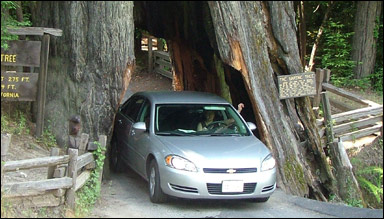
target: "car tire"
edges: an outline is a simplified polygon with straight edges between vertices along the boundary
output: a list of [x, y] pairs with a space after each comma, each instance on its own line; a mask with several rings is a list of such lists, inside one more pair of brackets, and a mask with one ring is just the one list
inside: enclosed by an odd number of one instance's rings
[[113, 172], [118, 173], [122, 172], [124, 166], [122, 162], [120, 153], [119, 153], [117, 145], [117, 142], [114, 138], [111, 143], [111, 147], [110, 164], [111, 168]]
[[252, 202], [259, 203], [267, 202], [268, 201], [270, 197], [265, 197], [261, 198], [255, 198], [251, 199]]
[[149, 172], [148, 187], [149, 191], [150, 199], [152, 203], [162, 203], [166, 202], [168, 198], [166, 194], [164, 193], [163, 192], [160, 185], [160, 178], [158, 166], [156, 160], [153, 159], [150, 164]]

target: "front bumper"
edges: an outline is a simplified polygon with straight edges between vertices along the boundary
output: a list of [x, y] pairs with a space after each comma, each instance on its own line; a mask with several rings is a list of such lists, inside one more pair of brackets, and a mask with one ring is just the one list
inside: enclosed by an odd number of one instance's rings
[[[242, 173], [206, 173], [201, 169], [197, 172], [191, 172], [179, 170], [164, 166], [159, 169], [161, 186], [163, 192], [171, 196], [192, 199], [247, 199], [269, 197], [273, 193], [276, 188], [276, 168], [271, 170], [262, 172]], [[243, 190], [239, 192], [223, 192], [222, 187], [223, 181], [241, 181], [244, 185]]]

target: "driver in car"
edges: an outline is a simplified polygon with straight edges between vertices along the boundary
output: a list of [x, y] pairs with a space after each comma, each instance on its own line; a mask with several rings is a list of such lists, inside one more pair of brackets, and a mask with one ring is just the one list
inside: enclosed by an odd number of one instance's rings
[[[198, 123], [197, 127], [197, 131], [200, 131], [207, 130], [210, 124], [214, 122], [215, 114], [215, 112], [211, 110], [207, 110], [205, 111], [204, 112], [204, 116], [205, 120], [201, 122]], [[238, 106], [238, 111], [240, 114], [243, 108], [244, 108], [244, 104], [242, 103], [241, 102]], [[229, 119], [222, 122], [227, 125], [235, 121], [233, 119]]]
[[197, 127], [197, 131], [207, 130], [207, 126], [213, 122], [214, 121], [215, 113], [214, 111], [210, 110], [206, 110], [205, 112], [204, 110], [204, 114], [205, 120], [203, 121], [198, 123]]

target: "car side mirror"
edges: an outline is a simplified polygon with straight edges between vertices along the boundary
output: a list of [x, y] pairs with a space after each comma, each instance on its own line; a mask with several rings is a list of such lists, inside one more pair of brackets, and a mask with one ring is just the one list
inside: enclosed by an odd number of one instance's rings
[[138, 122], [134, 124], [133, 127], [134, 129], [139, 130], [145, 131], [147, 129], [146, 126], [145, 122]]
[[253, 131], [257, 129], [257, 128], [255, 124], [251, 122], [247, 122], [247, 124], [251, 131]]

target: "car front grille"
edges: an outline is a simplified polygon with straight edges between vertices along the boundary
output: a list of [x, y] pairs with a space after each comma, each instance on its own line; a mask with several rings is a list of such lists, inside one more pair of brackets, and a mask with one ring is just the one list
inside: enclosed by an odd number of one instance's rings
[[193, 193], [198, 193], [198, 189], [196, 188], [189, 187], [183, 186], [178, 185], [170, 184], [171, 188], [175, 190], [184, 192]]
[[222, 173], [227, 174], [232, 172], [233, 173], [252, 173], [257, 172], [257, 168], [205, 168], [203, 169], [204, 173]]
[[231, 195], [246, 194], [250, 194], [254, 192], [257, 183], [244, 183], [243, 192], [239, 192], [223, 193], [222, 190], [222, 184], [208, 183], [207, 182], [207, 187], [209, 194], [216, 195]]

